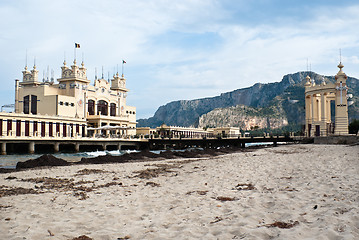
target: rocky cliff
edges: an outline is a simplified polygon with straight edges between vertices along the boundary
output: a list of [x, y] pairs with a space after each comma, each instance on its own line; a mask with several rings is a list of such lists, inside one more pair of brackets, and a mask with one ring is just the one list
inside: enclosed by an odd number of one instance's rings
[[239, 127], [244, 130], [250, 130], [260, 128], [279, 128], [288, 125], [288, 121], [282, 108], [276, 108], [272, 107], [266, 108], [255, 108], [242, 105], [238, 105], [233, 107], [215, 109], [206, 114], [203, 114], [199, 119], [199, 123], [198, 127], [204, 128], [205, 127], [223, 127], [230, 126]]
[[[239, 89], [231, 92], [223, 93], [219, 96], [193, 100], [183, 100], [171, 102], [158, 108], [153, 117], [146, 119], [138, 119], [138, 127], [142, 126], [157, 127], [164, 123], [168, 125], [185, 126], [203, 126], [204, 122], [215, 125], [213, 118], [214, 114], [221, 112], [216, 111], [207, 115], [207, 120], [205, 120], [205, 116], [201, 116], [210, 112], [215, 109], [233, 107], [238, 105], [242, 105], [254, 108], [257, 108], [258, 114], [261, 114], [261, 108], [273, 107], [281, 110], [281, 120], [284, 125], [285, 119], [290, 123], [300, 124], [304, 124], [305, 115], [304, 106], [304, 85], [307, 72], [297, 72], [299, 73], [285, 75], [280, 82], [270, 83], [266, 84], [258, 83], [248, 88]], [[359, 80], [354, 78], [349, 77], [347, 83], [349, 90], [354, 96], [353, 100], [354, 104], [349, 107], [349, 119], [355, 118], [359, 119]], [[319, 85], [322, 79], [322, 76], [310, 71], [311, 76]], [[235, 122], [236, 116], [229, 115], [238, 111], [227, 109], [228, 118]], [[325, 81], [334, 81], [334, 76], [327, 76]], [[231, 121], [223, 119], [223, 122], [228, 121], [230, 125]], [[260, 116], [266, 118], [273, 118], [268, 116]], [[208, 120], [210, 115], [213, 120]]]

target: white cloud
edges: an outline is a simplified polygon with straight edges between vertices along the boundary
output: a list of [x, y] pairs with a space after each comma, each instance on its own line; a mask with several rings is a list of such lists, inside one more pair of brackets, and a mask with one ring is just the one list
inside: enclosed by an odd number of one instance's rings
[[[79, 42], [82, 48], [76, 53], [79, 60], [84, 52], [89, 77], [93, 79], [95, 66], [100, 76], [101, 66], [104, 65], [106, 77], [109, 70], [111, 74], [122, 59], [126, 59], [125, 71], [131, 90], [128, 103], [137, 106], [137, 114], [142, 117], [141, 110], [154, 112], [158, 106], [172, 100], [197, 98], [216, 95], [222, 92], [249, 86], [257, 82], [268, 82], [279, 81], [284, 74], [305, 70], [307, 57], [312, 64], [312, 70], [322, 74], [335, 74], [338, 60], [338, 49], [342, 48], [344, 65], [348, 75], [359, 77], [358, 58], [359, 33], [356, 28], [359, 24], [359, 6], [341, 7], [338, 13], [337, 8], [326, 6], [306, 9], [306, 18], [293, 17], [289, 15], [273, 16], [273, 21], [264, 22], [260, 19], [249, 24], [230, 7], [251, 10], [247, 1], [220, 1], [195, 0], [173, 1], [158, 0], [140, 1], [117, 1], [113, 0], [101, 1], [72, 1], [68, 0], [56, 1], [10, 1], [0, 4], [0, 16], [8, 21], [0, 21], [0, 49], [4, 57], [0, 61], [0, 70], [3, 74], [1, 81], [5, 88], [13, 90], [13, 79], [21, 77], [21, 71], [24, 65], [25, 52], [27, 48], [30, 66], [35, 55], [40, 73], [50, 65], [58, 77], [65, 50], [67, 62], [70, 63], [73, 57], [73, 42]], [[13, 96], [12, 91], [4, 98], [0, 98], [2, 104]]]

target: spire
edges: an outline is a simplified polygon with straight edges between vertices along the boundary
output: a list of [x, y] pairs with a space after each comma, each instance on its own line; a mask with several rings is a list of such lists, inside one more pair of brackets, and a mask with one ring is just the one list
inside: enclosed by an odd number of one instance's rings
[[36, 67], [36, 57], [34, 57], [34, 64], [33, 68], [35, 71]]
[[103, 66], [102, 67], [102, 78], [100, 79], [104, 79]]
[[340, 62], [338, 66], [338, 68], [341, 70], [338, 72], [343, 73], [342, 68], [345, 66], [342, 64], [342, 60], [341, 49], [339, 49], [340, 58]]
[[82, 51], [82, 61], [81, 66], [84, 67], [84, 53]]
[[53, 84], [54, 80], [54, 71], [55, 70], [51, 69], [51, 81]]
[[27, 54], [28, 56], [27, 52], [27, 48], [26, 51], [26, 55], [25, 64], [25, 68], [24, 68], [26, 72], [28, 68], [27, 65]]
[[64, 60], [63, 65], [66, 66], [66, 52], [64, 52]]

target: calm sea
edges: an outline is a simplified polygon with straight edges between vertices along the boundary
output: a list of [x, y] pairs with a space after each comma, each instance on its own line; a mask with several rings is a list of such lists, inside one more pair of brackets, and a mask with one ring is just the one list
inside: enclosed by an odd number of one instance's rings
[[[67, 161], [72, 162], [80, 161], [82, 157], [90, 158], [93, 157], [104, 155], [111, 155], [116, 156], [122, 155], [126, 153], [137, 152], [136, 150], [115, 150], [113, 151], [100, 151], [90, 152], [68, 153], [57, 153], [53, 154], [55, 157], [63, 159]], [[30, 159], [34, 159], [39, 157], [43, 155], [44, 154], [10, 154], [8, 155], [0, 155], [0, 168], [15, 168], [17, 163], [17, 162], [21, 162], [26, 161]], [[268, 143], [246, 143], [246, 146], [263, 145], [268, 145]], [[151, 151], [154, 153], [159, 153], [162, 151]], [[186, 151], [184, 150], [175, 150], [178, 151]]]

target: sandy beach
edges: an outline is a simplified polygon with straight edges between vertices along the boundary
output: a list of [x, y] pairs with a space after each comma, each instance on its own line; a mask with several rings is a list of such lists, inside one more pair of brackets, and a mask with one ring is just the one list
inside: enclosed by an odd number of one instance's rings
[[210, 157], [133, 163], [88, 165], [80, 165], [34, 169], [17, 172], [0, 174], [0, 239], [73, 239], [82, 235], [94, 240], [119, 239], [359, 239], [359, 147], [342, 145], [297, 145], [293, 144]]

